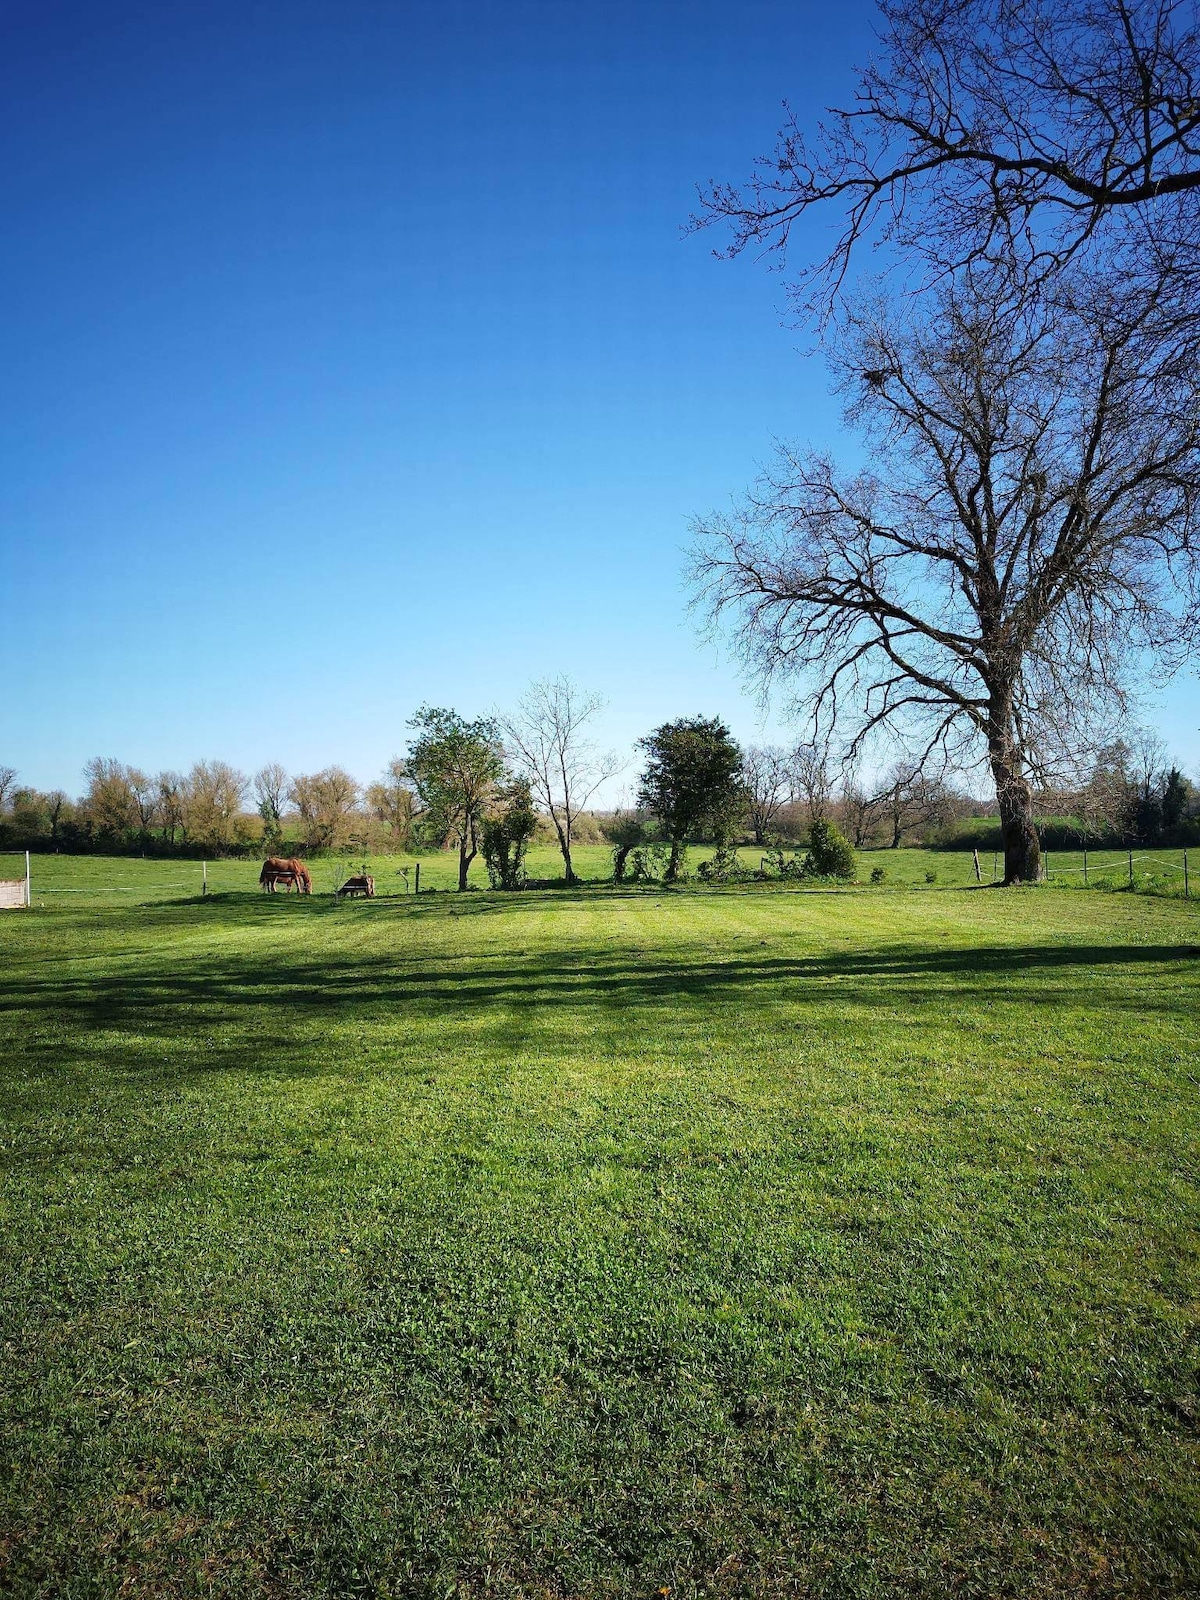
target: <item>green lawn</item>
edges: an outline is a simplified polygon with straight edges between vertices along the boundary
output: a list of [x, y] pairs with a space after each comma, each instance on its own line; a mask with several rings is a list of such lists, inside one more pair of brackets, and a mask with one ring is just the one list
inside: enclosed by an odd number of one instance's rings
[[[34, 858], [34, 912], [0, 913], [2, 1085], [0, 1592], [40, 1597], [593, 1596], [1195, 1595], [1200, 1563], [1200, 1116], [1200, 906], [1142, 895], [966, 888], [971, 857], [875, 852], [898, 887], [799, 892], [769, 887], [406, 896], [346, 904], [255, 893], [256, 863], [218, 863], [200, 902], [196, 863]], [[452, 882], [449, 859], [426, 858], [422, 883]]]

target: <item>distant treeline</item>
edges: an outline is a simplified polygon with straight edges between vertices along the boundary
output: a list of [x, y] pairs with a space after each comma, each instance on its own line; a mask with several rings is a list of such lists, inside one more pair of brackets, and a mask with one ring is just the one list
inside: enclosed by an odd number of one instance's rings
[[[570, 844], [610, 843], [617, 852], [659, 834], [689, 843], [797, 847], [809, 841], [814, 823], [833, 822], [857, 850], [917, 844], [941, 850], [1002, 850], [999, 821], [991, 808], [913, 763], [899, 761], [868, 783], [816, 745], [739, 747], [720, 722], [692, 719], [665, 725], [639, 744], [651, 758], [633, 809], [615, 813], [563, 804], [552, 777], [554, 745], [531, 739], [529, 718], [549, 709], [578, 796], [588, 789], [581, 776], [615, 772], [620, 763], [597, 757], [577, 737], [580, 705], [590, 717], [597, 702], [569, 699], [574, 687], [561, 680], [534, 687], [544, 694], [522, 721], [463, 723], [452, 713], [436, 712], [465, 747], [493, 753], [494, 770], [479, 798], [471, 829], [510, 806], [514, 780], [529, 789], [529, 841], [563, 844], [564, 815]], [[0, 766], [0, 849], [198, 857], [335, 852], [374, 854], [441, 848], [455, 835], [454, 817], [444, 801], [431, 805], [431, 780], [421, 769], [421, 740], [367, 785], [337, 765], [299, 775], [270, 762], [250, 777], [222, 760], [197, 761], [188, 772], [147, 773], [113, 758], [93, 758], [83, 768], [84, 789], [77, 797], [21, 786], [15, 768]], [[1041, 792], [1039, 832], [1044, 849], [1059, 850], [1162, 844], [1200, 844], [1200, 792], [1176, 767], [1165, 762], [1160, 742], [1145, 734], [1107, 746], [1094, 757], [1085, 782]], [[719, 807], [707, 800], [667, 827], [662, 818], [680, 779], [647, 789], [655, 749], [672, 750], [683, 740], [673, 757], [685, 774], [696, 749], [722, 754], [725, 787]], [[564, 702], [577, 720], [564, 735]], [[546, 762], [538, 783], [538, 750]]]

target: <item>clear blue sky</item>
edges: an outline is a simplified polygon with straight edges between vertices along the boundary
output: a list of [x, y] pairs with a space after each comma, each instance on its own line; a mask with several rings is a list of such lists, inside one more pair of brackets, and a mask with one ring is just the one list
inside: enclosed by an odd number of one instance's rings
[[[687, 620], [680, 571], [688, 519], [742, 490], [779, 435], [837, 445], [839, 417], [822, 369], [780, 325], [781, 281], [754, 261], [715, 262], [712, 236], [681, 238], [699, 180], [741, 176], [772, 141], [785, 96], [803, 115], [845, 95], [871, 39], [874, 4], [631, 0], [627, 3], [341, 0], [37, 3], [6, 5], [0, 75], [5, 114], [0, 174], [3, 365], [0, 757], [32, 784], [76, 791], [84, 759], [106, 753], [154, 770], [216, 755], [251, 771], [267, 759], [306, 771], [336, 760], [367, 781], [405, 741], [405, 720], [424, 699], [476, 714], [514, 699], [530, 678], [564, 671], [610, 697], [603, 735], [621, 748], [667, 716], [722, 713], [745, 739], [759, 736], [757, 708]], [[1160, 721], [1179, 760], [1200, 767], [1194, 677], [1171, 691]]]

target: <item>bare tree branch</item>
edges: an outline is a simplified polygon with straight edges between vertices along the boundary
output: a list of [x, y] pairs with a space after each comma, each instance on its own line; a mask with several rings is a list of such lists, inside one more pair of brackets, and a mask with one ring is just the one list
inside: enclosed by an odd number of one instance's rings
[[790, 113], [772, 155], [759, 162], [745, 187], [713, 182], [704, 191], [696, 227], [719, 222], [731, 227], [730, 255], [752, 246], [786, 257], [793, 226], [814, 211], [839, 221], [835, 242], [824, 258], [807, 266], [795, 288], [802, 311], [824, 318], [836, 302], [859, 245], [891, 245], [909, 265], [919, 261], [927, 285], [968, 264], [1004, 262], [1026, 284], [1046, 282], [1074, 263], [1157, 290], [1157, 317], [1195, 336], [1200, 278], [1200, 30], [1193, 0], [883, 0], [880, 56], [862, 71], [852, 103], [830, 110], [810, 138]]

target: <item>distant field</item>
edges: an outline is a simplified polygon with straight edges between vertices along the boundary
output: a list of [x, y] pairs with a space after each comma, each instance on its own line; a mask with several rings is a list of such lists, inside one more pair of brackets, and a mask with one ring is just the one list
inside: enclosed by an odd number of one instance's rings
[[[35, 856], [33, 912], [0, 912], [0, 1593], [34, 1597], [462, 1597], [466, 1600], [688, 1597], [1111, 1596], [1196, 1594], [1200, 1538], [1200, 905], [1149, 895], [974, 889], [970, 855], [884, 850], [859, 857], [890, 874], [883, 888], [586, 889], [522, 894], [404, 895], [394, 862], [371, 863], [393, 895], [369, 903], [259, 895], [256, 863], [216, 863], [199, 901], [199, 863]], [[454, 860], [423, 857], [422, 886], [450, 887]], [[600, 878], [608, 853], [581, 850], [579, 871]], [[339, 864], [317, 863], [316, 889], [331, 890]], [[545, 850], [530, 865], [550, 878], [558, 856]]]
[[[48, 855], [33, 855], [32, 862], [34, 904], [62, 909], [70, 904], [139, 904], [200, 894], [203, 868], [200, 861]], [[419, 861], [421, 890], [457, 890], [457, 856], [449, 851], [414, 856], [330, 857], [311, 862], [315, 893], [331, 893], [338, 883], [365, 863], [375, 876], [378, 896], [399, 896], [412, 891]], [[866, 885], [874, 868], [884, 870], [886, 888], [929, 888], [925, 878], [933, 873], [935, 887], [950, 888], [975, 884], [972, 853], [902, 848], [857, 851], [860, 880]], [[1182, 849], [1136, 850], [1133, 870], [1139, 887], [1152, 883], [1160, 892], [1183, 892]], [[243, 892], [257, 889], [259, 860], [226, 860], [206, 863], [208, 886], [212, 893]], [[1124, 886], [1128, 880], [1128, 857], [1125, 851], [1088, 852], [1088, 882]], [[611, 878], [611, 852], [607, 846], [578, 846], [573, 853], [576, 872], [584, 880], [599, 884]], [[1047, 858], [1051, 883], [1058, 887], [1083, 887], [1083, 854], [1052, 851]], [[531, 881], [561, 881], [562, 857], [555, 847], [539, 846], [529, 852], [528, 869]], [[24, 856], [0, 853], [0, 877], [24, 875]], [[1004, 864], [990, 853], [979, 855], [983, 882], [1002, 875]], [[748, 846], [738, 851], [742, 866], [755, 871], [764, 859], [764, 849]], [[487, 889], [487, 870], [480, 856], [472, 865], [470, 880], [474, 888]], [[692, 873], [713, 852], [697, 846], [689, 852], [688, 867]], [[1200, 851], [1191, 851], [1192, 893], [1200, 893]], [[796, 886], [790, 883], [778, 887], [792, 893]]]

